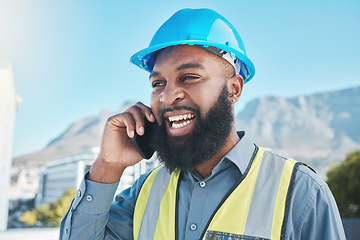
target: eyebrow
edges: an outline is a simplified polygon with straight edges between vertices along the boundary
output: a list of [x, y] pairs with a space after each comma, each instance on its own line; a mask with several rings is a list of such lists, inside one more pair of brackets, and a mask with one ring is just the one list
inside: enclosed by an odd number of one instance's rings
[[[200, 69], [204, 69], [205, 67], [203, 65], [195, 63], [187, 63], [183, 64], [176, 69], [178, 71], [180, 71], [184, 69], [196, 68]], [[150, 79], [153, 77], [160, 75], [160, 72], [154, 71], [152, 71], [149, 76], [149, 80]]]
[[182, 65], [177, 68], [177, 72], [178, 71], [185, 69], [194, 68], [204, 69], [204, 66], [200, 64], [196, 63], [186, 63]]
[[152, 71], [149, 76], [149, 80], [150, 79], [153, 77], [160, 75], [160, 72], [154, 71]]

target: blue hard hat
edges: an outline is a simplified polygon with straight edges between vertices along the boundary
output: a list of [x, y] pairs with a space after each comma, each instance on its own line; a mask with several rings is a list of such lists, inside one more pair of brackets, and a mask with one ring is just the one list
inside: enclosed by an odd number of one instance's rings
[[187, 44], [185, 45], [199, 45], [205, 48], [209, 47], [209, 46], [217, 48], [229, 53], [233, 58], [237, 57], [241, 61], [242, 65], [241, 70], [237, 73], [242, 75], [245, 83], [252, 79], [255, 73], [254, 65], [247, 56], [244, 45], [240, 36], [231, 23], [215, 11], [208, 9], [182, 9], [177, 12], [168, 19], [157, 31], [153, 37], [148, 47], [136, 53], [130, 58], [130, 62], [149, 72], [151, 72], [154, 66], [153, 58], [156, 51], [170, 46]]

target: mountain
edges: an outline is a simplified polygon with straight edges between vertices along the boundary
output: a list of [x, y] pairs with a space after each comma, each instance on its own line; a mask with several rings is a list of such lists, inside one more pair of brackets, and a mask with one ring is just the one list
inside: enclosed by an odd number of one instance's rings
[[[33, 153], [18, 157], [13, 159], [13, 166], [17, 167], [22, 166], [29, 166], [42, 165], [50, 161], [69, 156], [72, 154], [82, 152], [91, 148], [100, 146], [102, 135], [106, 121], [109, 117], [115, 114], [115, 113], [109, 110], [103, 110], [100, 114], [82, 119], [73, 123], [60, 135], [48, 143], [48, 145], [42, 150]], [[123, 111], [135, 102], [128, 101], [124, 103], [119, 112]]]
[[344, 160], [346, 153], [360, 148], [360, 87], [349, 88], [344, 90], [290, 98], [272, 97], [262, 97], [249, 102], [242, 111], [237, 114], [236, 119], [236, 124], [237, 128], [246, 130], [254, 141], [259, 145], [268, 147], [283, 155], [291, 157], [317, 167], [326, 167], [332, 162], [339, 162]]
[[[246, 130], [248, 135], [260, 146], [268, 147], [281, 154], [309, 164], [316, 168], [328, 167], [331, 162], [339, 162], [344, 160], [346, 153], [360, 148], [360, 86], [343, 90], [289, 98], [276, 97], [272, 96], [258, 98], [248, 103], [243, 110], [236, 115], [236, 125], [238, 130]], [[110, 111], [106, 110], [97, 115], [83, 119], [74, 123], [60, 135], [49, 143], [45, 149], [37, 152], [13, 159], [14, 166], [35, 165], [41, 165], [49, 161], [76, 153], [92, 147], [100, 146], [101, 137], [106, 120], [110, 116], [114, 114]], [[121, 112], [134, 103], [128, 102], [118, 111]]]

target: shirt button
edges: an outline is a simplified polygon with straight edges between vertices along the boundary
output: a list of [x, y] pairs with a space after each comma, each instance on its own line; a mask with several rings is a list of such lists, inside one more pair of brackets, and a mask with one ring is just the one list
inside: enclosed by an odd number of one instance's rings
[[202, 188], [206, 186], [206, 182], [205, 181], [201, 181], [203, 182], [200, 182], [200, 187], [202, 187]]
[[78, 197], [81, 197], [81, 191], [79, 189], [78, 193]]
[[93, 198], [91, 195], [87, 195], [86, 200], [90, 202], [91, 200], [92, 202]]
[[197, 225], [195, 224], [191, 224], [190, 228], [193, 232], [194, 231], [197, 229]]
[[68, 233], [68, 229], [66, 227], [65, 231], [66, 235]]

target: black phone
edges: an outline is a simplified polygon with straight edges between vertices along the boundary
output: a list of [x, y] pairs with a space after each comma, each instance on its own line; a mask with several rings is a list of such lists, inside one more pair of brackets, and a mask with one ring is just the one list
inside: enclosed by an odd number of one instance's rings
[[155, 151], [154, 147], [153, 146], [153, 141], [155, 129], [159, 127], [157, 123], [158, 122], [149, 122], [145, 117], [144, 121], [145, 121], [144, 135], [138, 135], [135, 130], [135, 135], [132, 139], [132, 140], [136, 147], [139, 152], [144, 159], [150, 159], [154, 153]]

